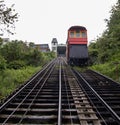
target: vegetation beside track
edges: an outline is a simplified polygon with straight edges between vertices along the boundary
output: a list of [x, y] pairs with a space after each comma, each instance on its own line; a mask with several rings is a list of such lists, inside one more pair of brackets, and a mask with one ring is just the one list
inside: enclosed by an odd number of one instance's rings
[[89, 48], [88, 46], [89, 50], [90, 62], [91, 66], [90, 68], [97, 71], [102, 72], [100, 73], [104, 74], [117, 81], [120, 82], [120, 0], [118, 0], [118, 2], [112, 8], [110, 12], [111, 14], [110, 19], [105, 19], [105, 20], [107, 24], [107, 28], [103, 33], [102, 35], [98, 37], [95, 41], [90, 43]]
[[41, 69], [41, 67], [30, 67], [30, 66], [25, 68], [14, 70], [16, 69], [7, 69], [3, 71], [0, 71], [0, 99], [4, 99], [6, 97], [11, 93], [22, 84], [26, 81], [35, 73]]
[[90, 69], [92, 69], [98, 71], [103, 74], [109, 77], [118, 82], [120, 82], [120, 65], [116, 65], [112, 63], [109, 62], [107, 63], [96, 65], [91, 66]]
[[28, 46], [26, 42], [16, 40], [5, 43], [4, 42], [2, 38], [0, 38], [0, 99], [2, 99], [9, 95], [12, 92], [23, 83], [27, 80], [44, 65], [54, 58], [55, 56], [56, 55], [52, 52], [48, 52], [44, 53], [40, 52], [37, 48], [34, 48], [33, 43], [30, 43]]

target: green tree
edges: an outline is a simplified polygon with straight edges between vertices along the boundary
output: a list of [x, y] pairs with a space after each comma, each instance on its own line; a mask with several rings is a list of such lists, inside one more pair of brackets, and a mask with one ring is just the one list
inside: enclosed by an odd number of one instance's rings
[[0, 49], [3, 44], [3, 40], [4, 39], [0, 38]]
[[[107, 23], [107, 29], [103, 32], [102, 36], [97, 39], [95, 44], [90, 44], [89, 48], [90, 52], [95, 49], [97, 49], [98, 55], [95, 61], [96, 64], [96, 62], [103, 63], [104, 63], [108, 61], [114, 61], [112, 57], [117, 54], [120, 55], [117, 53], [120, 53], [120, 0], [118, 0], [118, 2], [112, 7], [111, 12], [110, 10], [111, 15], [109, 20], [105, 20]], [[119, 59], [120, 59], [120, 57], [116, 57]], [[92, 55], [93, 57], [93, 54]]]
[[118, 0], [117, 4], [113, 6], [111, 10], [111, 14], [110, 18], [107, 22], [107, 28], [108, 26], [107, 32], [108, 30], [108, 35], [109, 37], [107, 38], [111, 39], [112, 37], [112, 41], [110, 41], [115, 43], [115, 44], [120, 46], [120, 42], [117, 41], [120, 41], [120, 0]]
[[32, 42], [30, 42], [29, 45], [29, 47], [33, 48], [35, 44]]
[[44, 58], [42, 54], [39, 50], [35, 49], [33, 49], [28, 53], [26, 54], [25, 58], [28, 65], [37, 66], [41, 65], [42, 64], [44, 59], [42, 58]]
[[0, 70], [2, 70], [6, 68], [6, 61], [3, 56], [0, 55]]
[[4, 45], [1, 49], [1, 52], [3, 56], [7, 61], [7, 62], [11, 62], [17, 60], [22, 60], [24, 57], [25, 53], [29, 51], [27, 46], [24, 42], [15, 40], [15, 41], [8, 42], [8, 43]]

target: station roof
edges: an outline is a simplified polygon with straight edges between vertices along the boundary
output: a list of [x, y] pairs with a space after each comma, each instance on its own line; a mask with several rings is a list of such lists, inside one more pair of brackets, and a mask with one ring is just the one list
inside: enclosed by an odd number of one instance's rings
[[53, 38], [52, 41], [52, 43], [58, 43], [56, 38]]

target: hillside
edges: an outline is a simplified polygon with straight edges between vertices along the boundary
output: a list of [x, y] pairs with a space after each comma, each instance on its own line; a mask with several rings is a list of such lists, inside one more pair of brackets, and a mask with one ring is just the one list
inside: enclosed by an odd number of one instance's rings
[[115, 80], [120, 82], [120, 0], [118, 0], [118, 2], [112, 7], [111, 12], [110, 10], [111, 15], [109, 20], [106, 19], [107, 27], [103, 33], [95, 42], [90, 44], [89, 47], [90, 64], [92, 65], [91, 68], [95, 70], [99, 71], [104, 74], [107, 75]]

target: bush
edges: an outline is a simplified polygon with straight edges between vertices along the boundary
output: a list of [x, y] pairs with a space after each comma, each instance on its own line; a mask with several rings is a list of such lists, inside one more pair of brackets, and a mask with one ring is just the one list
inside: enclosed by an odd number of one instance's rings
[[42, 53], [43, 59], [43, 63], [42, 61], [43, 64], [47, 63], [53, 59], [54, 57], [55, 59], [55, 53], [53, 52], [45, 52], [47, 53]]
[[0, 70], [2, 70], [6, 68], [6, 61], [3, 56], [0, 55]]
[[17, 60], [13, 61], [8, 64], [8, 68], [13, 69], [18, 69], [22, 68], [26, 66], [25, 62], [21, 60]]
[[108, 63], [96, 65], [91, 66], [90, 68], [97, 71], [98, 72], [99, 72], [113, 79], [118, 82], [120, 82], [120, 76], [119, 78], [120, 74], [120, 64], [115, 64], [112, 62], [108, 62]]
[[92, 50], [89, 50], [89, 64], [91, 65], [97, 63], [98, 55], [98, 50], [94, 49], [90, 49]]
[[25, 67], [27, 68], [20, 69], [14, 70], [16, 69], [7, 69], [3, 71], [5, 72], [1, 71], [0, 72], [0, 99], [2, 99], [9, 95], [11, 93], [17, 88], [31, 77], [35, 72], [39, 71], [41, 67]]

